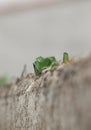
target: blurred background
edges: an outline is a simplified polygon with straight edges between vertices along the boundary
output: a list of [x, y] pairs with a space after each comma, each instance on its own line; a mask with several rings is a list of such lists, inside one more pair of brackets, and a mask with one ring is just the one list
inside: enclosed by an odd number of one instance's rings
[[21, 73], [23, 68], [24, 64], [27, 64], [28, 68], [28, 72], [33, 72], [33, 69], [32, 64], [36, 57], [41, 56], [47, 57], [48, 56], [55, 56], [59, 59], [62, 59], [62, 55], [64, 51], [70, 52], [69, 53], [71, 58], [72, 57], [78, 57], [88, 55], [91, 51], [91, 1], [89, 0], [19, 0], [0, 0], [0, 75], [4, 74], [8, 74], [12, 77], [13, 76], [20, 76]]

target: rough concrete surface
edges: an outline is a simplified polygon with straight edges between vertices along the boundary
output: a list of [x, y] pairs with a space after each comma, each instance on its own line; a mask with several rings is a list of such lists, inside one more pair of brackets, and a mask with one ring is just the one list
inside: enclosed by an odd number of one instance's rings
[[91, 55], [90, 57], [78, 60], [68, 64], [63, 65], [62, 63], [52, 70], [44, 70], [42, 73], [40, 77], [37, 77], [33, 74], [28, 74], [25, 78], [21, 79], [20, 79], [14, 84], [5, 88], [0, 88], [0, 130], [91, 130]]

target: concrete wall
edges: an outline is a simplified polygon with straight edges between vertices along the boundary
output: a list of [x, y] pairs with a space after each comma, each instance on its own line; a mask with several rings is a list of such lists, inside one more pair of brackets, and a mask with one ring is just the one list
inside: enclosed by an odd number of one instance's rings
[[10, 91], [6, 86], [2, 91], [0, 87], [0, 130], [91, 130], [91, 57], [89, 57], [84, 60], [71, 64], [65, 64], [63, 68], [62, 65], [58, 66], [56, 69], [43, 72], [42, 74], [39, 78], [33, 75], [28, 76], [23, 79], [22, 79], [13, 86], [12, 85]]

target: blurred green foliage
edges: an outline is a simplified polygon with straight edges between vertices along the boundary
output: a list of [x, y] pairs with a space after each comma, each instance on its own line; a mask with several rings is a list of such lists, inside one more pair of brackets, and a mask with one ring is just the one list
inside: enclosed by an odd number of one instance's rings
[[0, 76], [0, 87], [5, 86], [8, 82], [8, 76], [6, 75], [2, 75], [4, 76]]

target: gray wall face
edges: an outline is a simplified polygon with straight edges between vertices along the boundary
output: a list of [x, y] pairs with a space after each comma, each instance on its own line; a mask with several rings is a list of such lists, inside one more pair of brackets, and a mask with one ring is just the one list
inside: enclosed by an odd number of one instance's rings
[[81, 56], [90, 53], [91, 49], [91, 3], [90, 1], [84, 2], [86, 1], [82, 2], [79, 2], [67, 3], [38, 9], [16, 14], [5, 15], [1, 15], [0, 18], [0, 74], [7, 73], [8, 73], [12, 76], [13, 75], [20, 75], [22, 68], [25, 63], [28, 64], [28, 70], [29, 72], [33, 71], [32, 68], [32, 62], [34, 61], [35, 57], [42, 55], [43, 56], [55, 55], [58, 59], [62, 58], [62, 54], [64, 50], [69, 52], [71, 56]]

